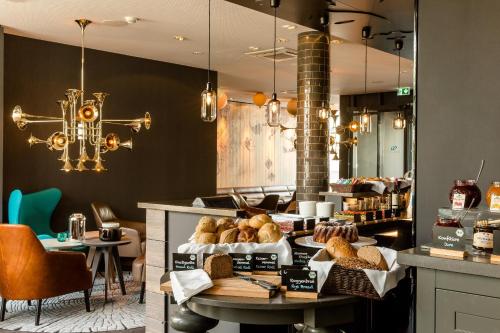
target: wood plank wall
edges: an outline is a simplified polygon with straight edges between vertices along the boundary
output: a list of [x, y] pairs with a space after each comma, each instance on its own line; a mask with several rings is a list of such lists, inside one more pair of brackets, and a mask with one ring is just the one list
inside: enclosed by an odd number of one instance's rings
[[[295, 131], [291, 130], [280, 133], [279, 129], [269, 127], [266, 122], [265, 107], [260, 108], [252, 104], [247, 104], [236, 102], [229, 102], [227, 106], [219, 112], [217, 124], [217, 188], [286, 185], [294, 185], [296, 177], [296, 151], [294, 147]], [[283, 125], [291, 127], [296, 127], [295, 117], [289, 115], [284, 107], [281, 112]]]

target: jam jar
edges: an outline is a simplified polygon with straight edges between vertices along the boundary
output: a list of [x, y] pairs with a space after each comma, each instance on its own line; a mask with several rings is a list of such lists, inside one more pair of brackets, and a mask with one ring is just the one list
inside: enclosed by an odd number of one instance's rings
[[460, 216], [461, 215], [449, 209], [440, 209], [434, 225], [438, 226], [449, 227], [461, 228], [463, 227], [461, 223], [459, 218]]
[[[500, 209], [499, 205], [500, 199], [499, 201], [500, 195], [500, 181], [494, 181], [489, 188], [486, 195], [486, 201], [489, 209], [498, 210]], [[492, 206], [492, 202], [493, 200], [493, 204]]]
[[499, 228], [495, 225], [489, 224], [489, 220], [478, 220], [475, 225], [473, 231], [474, 229], [473, 240], [473, 247], [474, 249], [490, 253], [493, 251], [493, 240], [494, 230]]
[[474, 199], [474, 202], [471, 207], [473, 208], [477, 207], [480, 203], [481, 199], [481, 191], [477, 185], [475, 180], [455, 180], [454, 185], [449, 194], [449, 199], [453, 209], [461, 209], [468, 208], [471, 204]]

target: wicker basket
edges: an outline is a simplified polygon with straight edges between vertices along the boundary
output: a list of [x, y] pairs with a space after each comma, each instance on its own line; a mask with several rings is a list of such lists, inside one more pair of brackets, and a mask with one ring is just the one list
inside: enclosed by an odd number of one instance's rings
[[[380, 300], [381, 298], [363, 270], [350, 269], [334, 264], [330, 270], [327, 278], [321, 290], [321, 293], [326, 294], [337, 294], [354, 295], [376, 300]], [[321, 261], [330, 261], [330, 258], [325, 249], [316, 255], [316, 260]]]
[[353, 193], [368, 192], [371, 190], [372, 184], [339, 184], [332, 183], [330, 186], [332, 192], [343, 193]]

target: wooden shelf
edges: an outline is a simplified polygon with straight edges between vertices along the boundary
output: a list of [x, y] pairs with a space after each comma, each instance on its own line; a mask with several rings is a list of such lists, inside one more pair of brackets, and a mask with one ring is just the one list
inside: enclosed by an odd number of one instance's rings
[[382, 195], [376, 192], [364, 192], [350, 193], [330, 192], [319, 192], [320, 197], [321, 196], [332, 196], [347, 197], [352, 198], [367, 197], [380, 196]]

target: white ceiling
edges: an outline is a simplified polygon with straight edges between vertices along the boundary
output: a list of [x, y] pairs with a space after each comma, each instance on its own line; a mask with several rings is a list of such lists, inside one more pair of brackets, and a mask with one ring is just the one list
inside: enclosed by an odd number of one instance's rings
[[[202, 0], [0, 0], [0, 25], [5, 26], [7, 33], [72, 45], [79, 45], [80, 38], [79, 31], [74, 19], [83, 17], [91, 19], [96, 23], [87, 28], [86, 45], [91, 48], [201, 68], [207, 68], [208, 32], [208, 1]], [[219, 72], [219, 86], [228, 91], [230, 97], [239, 98], [258, 90], [268, 92], [272, 91], [272, 61], [244, 55], [250, 45], [272, 50], [273, 17], [223, 0], [212, 0], [212, 67]], [[332, 94], [362, 93], [364, 89], [364, 45], [347, 42], [332, 45]], [[397, 83], [397, 57], [370, 47], [368, 55], [368, 92], [388, 91], [394, 89]], [[296, 60], [277, 63], [277, 91], [296, 91]], [[297, 34], [311, 29], [299, 26], [294, 30], [283, 29], [281, 25], [292, 24], [278, 18], [278, 38], [286, 38], [288, 42], [277, 45], [297, 49]], [[413, 62], [402, 58], [402, 86], [412, 86]], [[137, 16], [141, 21], [131, 25], [113, 26], [101, 23], [106, 20], [120, 20], [125, 16]], [[181, 42], [174, 39], [173, 35], [182, 35], [188, 39]], [[192, 52], [203, 52], [199, 56]]]

